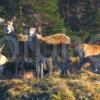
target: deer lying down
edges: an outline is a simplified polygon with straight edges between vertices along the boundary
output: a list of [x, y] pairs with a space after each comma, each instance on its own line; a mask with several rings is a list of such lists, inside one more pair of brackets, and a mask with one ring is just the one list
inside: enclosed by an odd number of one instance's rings
[[88, 61], [91, 61], [96, 63], [100, 62], [99, 58], [100, 60], [100, 46], [99, 45], [87, 44], [82, 44], [80, 45], [76, 48], [76, 51], [80, 59], [79, 64], [79, 68], [80, 70], [82, 66], [85, 59], [88, 58]]
[[2, 54], [2, 50], [4, 46], [4, 44], [0, 49], [0, 73], [2, 76], [2, 74], [4, 67], [4, 63], [5, 65], [8, 61], [8, 60], [6, 56]]

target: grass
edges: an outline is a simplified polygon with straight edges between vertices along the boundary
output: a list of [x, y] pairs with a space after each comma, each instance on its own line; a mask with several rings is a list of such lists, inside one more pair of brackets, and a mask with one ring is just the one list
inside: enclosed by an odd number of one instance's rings
[[79, 74], [72, 74], [63, 78], [62, 78], [58, 75], [52, 75], [52, 77], [48, 78], [44, 78], [40, 79], [32, 78], [30, 80], [26, 79], [13, 79], [5, 80], [1, 82], [0, 83], [0, 97], [2, 100], [6, 99], [7, 100], [18, 100], [22, 99], [29, 100], [33, 98], [33, 100], [39, 98], [39, 100], [43, 99], [44, 97], [44, 100], [99, 100], [100, 96], [100, 75], [94, 74], [88, 71], [83, 71], [83, 73]]

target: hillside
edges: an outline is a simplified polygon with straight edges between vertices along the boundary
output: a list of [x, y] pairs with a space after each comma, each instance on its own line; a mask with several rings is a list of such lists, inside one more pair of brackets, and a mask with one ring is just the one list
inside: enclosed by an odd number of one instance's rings
[[72, 74], [65, 77], [60, 77], [59, 74], [53, 74], [52, 77], [48, 78], [38, 79], [34, 78], [28, 79], [19, 79], [21, 78], [14, 79], [2, 80], [4, 81], [0, 82], [0, 99], [3, 100], [38, 100], [58, 100], [99, 100], [100, 96], [100, 75], [97, 75], [85, 70], [84, 69], [83, 73], [79, 74]]

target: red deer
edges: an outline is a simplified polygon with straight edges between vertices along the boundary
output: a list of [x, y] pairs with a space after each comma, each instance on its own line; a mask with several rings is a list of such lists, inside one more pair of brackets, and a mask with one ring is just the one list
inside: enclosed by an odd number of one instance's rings
[[[39, 44], [41, 41], [44, 45], [44, 43], [47, 45], [60, 45], [65, 44], [66, 45], [70, 43], [70, 38], [64, 34], [60, 33], [54, 35], [46, 36], [41, 36], [41, 35], [36, 33], [34, 29], [31, 28], [30, 27], [29, 34], [29, 35], [17, 35], [18, 40], [22, 42], [23, 42], [23, 43], [28, 41], [28, 44], [31, 51], [32, 51], [31, 56], [33, 55], [33, 57], [37, 57], [36, 58], [35, 62], [36, 60], [36, 65], [37, 67], [36, 68], [38, 73], [38, 77], [39, 76], [41, 72], [40, 73], [39, 61], [40, 63], [42, 58], [43, 59], [40, 53], [38, 52], [40, 52], [39, 48], [40, 50]], [[49, 51], [45, 49], [47, 49], [46, 47], [42, 52], [42, 55], [44, 51], [46, 53]], [[31, 31], [31, 35], [30, 34], [30, 30]], [[31, 37], [31, 41], [30, 39], [30, 35]], [[63, 54], [65, 52], [64, 50]], [[43, 46], [42, 48], [44, 48]], [[66, 56], [65, 54], [64, 56]], [[32, 29], [32, 32], [31, 30]], [[42, 74], [43, 76], [43, 73]]]
[[99, 62], [100, 64], [100, 46], [99, 45], [87, 44], [83, 44], [79, 45], [76, 49], [76, 50], [80, 59], [79, 65], [79, 69], [81, 69], [82, 66], [85, 59], [87, 58], [90, 60], [88, 61], [93, 61], [97, 63]]
[[[38, 59], [41, 60], [38, 58], [41, 58], [42, 59], [39, 52], [41, 51], [39, 50], [40, 48], [39, 46], [40, 42], [45, 43], [48, 45], [64, 45], [64, 46], [61, 46], [62, 50], [63, 50], [62, 53], [64, 59], [64, 63], [65, 63], [66, 59], [65, 58], [66, 54], [64, 53], [66, 53], [65, 49], [65, 44], [66, 45], [70, 44], [70, 38], [64, 34], [60, 33], [54, 35], [46, 36], [42, 36], [38, 34], [35, 33], [36, 29], [31, 27], [29, 30], [28, 34], [30, 34], [25, 36], [23, 35], [17, 35], [17, 38], [14, 32], [14, 28], [12, 19], [9, 23], [8, 21], [6, 25], [4, 28], [4, 32], [8, 34], [7, 35], [12, 37], [14, 36], [18, 39], [19, 43], [18, 41], [19, 45], [19, 48], [21, 48], [19, 51], [18, 57], [19, 56], [23, 56], [21, 57], [23, 61], [24, 59], [25, 61], [25, 57], [24, 53], [25, 54], [23, 50], [24, 47], [23, 44], [28, 43], [28, 46], [32, 52], [31, 56], [34, 55], [32, 56], [37, 58], [36, 62], [36, 66], [40, 66], [38, 65], [40, 61], [38, 61]], [[47, 51], [45, 50], [45, 52], [49, 52]], [[62, 68], [64, 69], [66, 67]], [[25, 51], [27, 50], [26, 48]], [[64, 65], [65, 67], [65, 64], [63, 64]], [[38, 74], [39, 76], [39, 73]]]
[[[47, 36], [43, 36], [39, 34], [36, 34], [37, 39], [41, 42], [46, 44], [47, 45], [47, 47], [46, 47], [46, 46], [42, 48], [45, 48], [45, 49], [43, 49], [42, 53], [42, 55], [44, 50], [45, 52], [46, 54], [46, 51], [49, 52], [49, 50], [46, 50], [46, 49], [48, 47], [49, 48], [48, 46], [51, 45], [55, 46], [62, 45], [59, 47], [63, 49], [61, 51], [63, 60], [62, 61], [63, 65], [62, 63], [62, 73], [64, 73], [66, 69], [67, 72], [68, 70], [66, 67], [68, 66], [65, 64], [67, 60], [66, 59], [66, 54], [67, 50], [66, 52], [66, 47], [63, 47], [63, 45], [66, 46], [64, 45], [69, 45], [70, 43], [70, 38], [64, 34], [60, 33], [58, 33], [56, 34]], [[55, 50], [51, 52], [55, 55], [53, 56], [58, 56], [56, 55], [57, 53], [56, 48], [53, 49]], [[49, 73], [51, 74], [52, 70], [52, 68], [51, 68]], [[52, 56], [53, 62], [54, 60]], [[52, 67], [52, 64], [51, 65]]]
[[14, 43], [18, 42], [16, 40], [16, 35], [14, 25], [15, 17], [14, 17], [10, 20], [6, 21], [3, 28], [3, 32], [5, 33], [5, 39], [7, 40], [5, 40], [8, 44], [8, 45], [10, 48], [10, 56], [15, 56], [16, 51], [15, 47], [16, 47]]

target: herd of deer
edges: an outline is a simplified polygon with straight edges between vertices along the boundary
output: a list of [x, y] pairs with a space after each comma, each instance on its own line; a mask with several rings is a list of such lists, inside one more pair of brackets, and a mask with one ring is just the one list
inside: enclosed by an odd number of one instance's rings
[[[67, 59], [67, 51], [65, 50], [69, 49], [67, 47], [71, 45], [71, 41], [69, 37], [62, 33], [58, 33], [53, 35], [45, 36], [43, 36], [39, 34], [36, 32], [36, 28], [32, 27], [29, 28], [28, 33], [23, 35], [24, 34], [16, 34], [14, 30], [14, 20], [12, 20], [5, 22], [4, 19], [0, 18], [0, 25], [4, 25], [3, 29], [3, 33], [4, 31], [6, 37], [11, 37], [11, 39], [15, 39], [18, 43], [18, 48], [17, 48], [15, 44], [14, 45], [13, 49], [11, 49], [13, 54], [14, 53], [16, 52], [13, 52], [14, 49], [18, 49], [19, 53], [16, 53], [16, 57], [14, 60], [15, 60], [17, 66], [16, 67], [16, 73], [17, 75], [17, 71], [19, 64], [19, 59], [22, 64], [20, 65], [23, 66], [24, 66], [24, 63], [27, 59], [26, 54], [24, 50], [28, 51], [30, 54], [29, 48], [31, 51], [31, 55], [30, 53], [31, 58], [35, 59], [36, 69], [38, 78], [39, 77], [43, 77], [43, 71], [47, 65], [46, 65], [47, 63], [49, 67], [49, 73], [51, 76], [53, 66], [54, 66], [53, 62], [55, 61], [54, 59], [57, 55], [57, 49], [56, 47], [60, 45], [62, 57], [63, 60], [61, 60], [62, 62], [62, 71], [68, 71], [68, 69], [67, 64], [68, 66]], [[84, 59], [87, 59], [88, 57], [88, 61], [93, 62], [95, 62], [94, 66], [95, 65], [99, 64], [98, 65], [100, 68], [100, 45], [89, 44], [85, 43], [87, 44], [81, 44], [75, 47], [74, 49], [76, 52], [79, 58], [79, 62], [77, 67], [81, 70], [81, 66], [82, 67], [84, 63]], [[2, 49], [3, 51], [4, 43], [3, 45], [0, 43], [3, 46], [0, 49], [0, 73], [2, 73], [3, 72], [4, 64], [8, 62], [8, 60], [6, 56], [2, 54]], [[42, 52], [40, 49], [40, 44], [41, 46], [40, 40], [43, 44], [50, 45], [50, 46], [49, 50], [48, 47], [43, 47], [42, 45]], [[53, 47], [52, 53], [49, 53], [52, 45]], [[11, 45], [12, 44], [8, 41], [12, 41], [11, 40], [7, 41], [10, 43], [7, 44]], [[96, 71], [100, 72], [99, 69], [96, 69]], [[28, 46], [26, 45], [27, 46], [24, 45], [28, 43]], [[21, 61], [20, 59], [21, 57]], [[50, 58], [52, 59], [49, 59]]]

